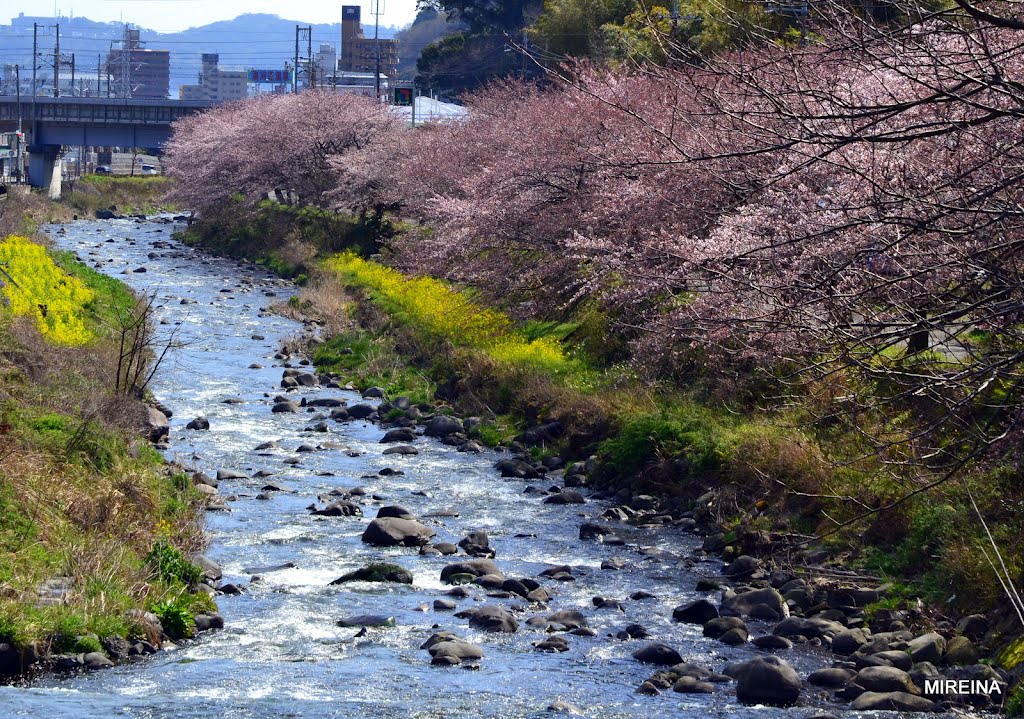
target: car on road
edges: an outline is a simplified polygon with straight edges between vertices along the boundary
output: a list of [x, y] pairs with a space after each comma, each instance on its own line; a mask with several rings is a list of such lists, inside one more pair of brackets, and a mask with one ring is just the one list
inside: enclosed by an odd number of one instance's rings
[[141, 167], [141, 175], [157, 175], [158, 172], [155, 166], [150, 164], [143, 164]]
[[113, 174], [112, 168], [107, 165], [98, 165], [95, 169], [95, 173], [98, 174], [110, 175]]

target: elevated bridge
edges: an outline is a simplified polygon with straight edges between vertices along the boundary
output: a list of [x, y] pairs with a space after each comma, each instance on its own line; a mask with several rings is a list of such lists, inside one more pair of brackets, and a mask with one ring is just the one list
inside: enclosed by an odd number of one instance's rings
[[210, 107], [210, 103], [193, 101], [125, 99], [117, 98], [35, 97], [0, 96], [0, 132], [15, 130], [20, 124], [27, 134], [30, 182], [34, 187], [48, 188], [52, 197], [60, 197], [60, 167], [56, 161], [62, 146], [135, 147], [156, 151], [169, 139], [171, 122]]

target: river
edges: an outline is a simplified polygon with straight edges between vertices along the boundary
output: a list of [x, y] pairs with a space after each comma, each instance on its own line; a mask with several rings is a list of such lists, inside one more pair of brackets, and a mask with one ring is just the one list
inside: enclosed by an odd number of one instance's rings
[[[228, 512], [208, 512], [209, 556], [223, 566], [225, 581], [245, 586], [243, 595], [217, 597], [226, 627], [140, 661], [92, 674], [41, 677], [28, 687], [0, 687], [2, 717], [90, 717], [282, 719], [286, 717], [417, 718], [542, 716], [554, 700], [569, 702], [590, 718], [809, 715], [822, 707], [805, 689], [805, 705], [787, 711], [739, 706], [733, 685], [717, 684], [714, 694], [642, 696], [635, 689], [657, 669], [630, 656], [650, 640], [613, 638], [627, 624], [640, 623], [656, 639], [677, 648], [686, 660], [720, 670], [725, 663], [765, 654], [751, 646], [729, 647], [701, 635], [701, 626], [671, 622], [673, 607], [707, 595], [695, 592], [696, 579], [720, 572], [720, 562], [698, 556], [699, 538], [673, 529], [619, 528], [628, 541], [619, 547], [578, 540], [579, 524], [605, 509], [602, 503], [554, 506], [523, 492], [530, 482], [500, 478], [493, 467], [498, 453], [464, 454], [431, 438], [416, 438], [417, 456], [382, 456], [382, 428], [366, 422], [331, 423], [330, 434], [309, 434], [310, 414], [271, 414], [271, 398], [279, 392], [282, 369], [273, 357], [282, 341], [301, 331], [299, 324], [264, 311], [271, 302], [287, 300], [294, 288], [254, 266], [212, 257], [182, 246], [167, 248], [173, 226], [154, 221], [79, 221], [49, 230], [58, 244], [140, 291], [155, 294], [161, 333], [176, 329], [184, 345], [167, 356], [152, 384], [152, 392], [173, 411], [169, 457], [211, 475], [223, 467], [251, 475], [265, 469], [286, 491], [255, 499], [267, 478], [222, 481], [220, 493], [237, 495]], [[486, 529], [497, 554], [495, 561], [508, 577], [534, 577], [553, 564], [571, 564], [576, 582], [541, 581], [553, 596], [549, 610], [580, 609], [597, 636], [568, 636], [570, 650], [556, 655], [535, 650], [533, 643], [547, 636], [523, 621], [539, 611], [521, 611], [519, 632], [494, 635], [468, 628], [466, 620], [428, 608], [449, 589], [438, 579], [441, 568], [455, 558], [418, 555], [417, 549], [383, 549], [361, 543], [360, 535], [379, 504], [400, 504], [419, 516], [454, 508], [460, 516], [423, 519], [437, 531], [436, 541], [457, 541], [471, 530]], [[420, 644], [437, 629], [450, 629], [482, 646], [486, 656], [477, 670], [433, 666]], [[357, 486], [366, 488], [364, 517], [314, 517], [306, 509], [320, 493]], [[341, 574], [382, 558], [399, 564], [414, 574], [414, 585], [356, 583], [328, 586]], [[371, 613], [395, 616], [396, 627], [358, 630], [335, 626], [341, 616]], [[808, 649], [783, 653], [802, 675], [828, 661]], [[357, 393], [319, 388], [302, 390], [302, 396], [361, 401]], [[251, 585], [245, 567], [294, 564]], [[624, 609], [595, 609], [594, 596], [621, 599]], [[185, 423], [202, 414], [210, 419], [210, 431], [186, 430]], [[339, 447], [296, 455], [299, 444], [329, 442]], [[459, 600], [459, 608], [477, 605], [485, 590], [474, 587], [474, 597]], [[625, 561], [622, 570], [600, 569], [612, 557]], [[255, 446], [276, 439], [282, 448], [257, 452]], [[402, 469], [403, 475], [380, 476], [383, 467]], [[655, 598], [633, 600], [628, 597], [642, 589]], [[752, 622], [755, 635], [770, 627]], [[509, 607], [516, 600], [488, 599]]]

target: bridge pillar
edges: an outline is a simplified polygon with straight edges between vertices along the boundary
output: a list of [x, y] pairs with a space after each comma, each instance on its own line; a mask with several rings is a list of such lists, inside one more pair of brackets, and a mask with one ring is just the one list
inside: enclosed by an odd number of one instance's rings
[[29, 166], [28, 170], [29, 184], [34, 187], [46, 190], [48, 195], [52, 200], [61, 198], [62, 182], [62, 163], [59, 157], [60, 146], [42, 145], [28, 147], [29, 157]]

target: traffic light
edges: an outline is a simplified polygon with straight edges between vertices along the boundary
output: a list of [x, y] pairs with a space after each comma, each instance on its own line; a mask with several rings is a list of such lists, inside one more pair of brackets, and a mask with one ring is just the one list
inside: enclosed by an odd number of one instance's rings
[[399, 87], [394, 89], [394, 105], [399, 106], [408, 106], [412, 105], [413, 99], [413, 92], [412, 88], [403, 88]]

